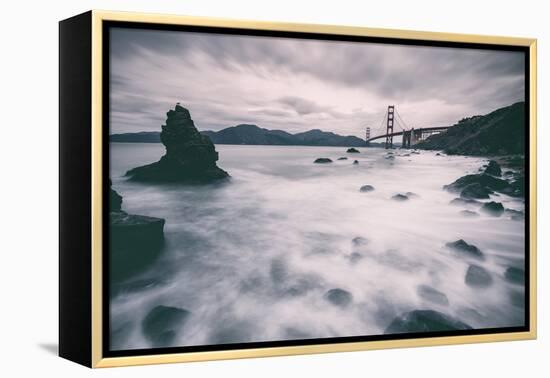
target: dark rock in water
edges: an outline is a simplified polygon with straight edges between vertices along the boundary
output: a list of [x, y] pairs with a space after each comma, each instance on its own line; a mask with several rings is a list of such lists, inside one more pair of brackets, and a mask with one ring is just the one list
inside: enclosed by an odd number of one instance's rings
[[145, 336], [150, 340], [154, 347], [164, 347], [173, 346], [173, 343], [178, 331], [182, 328], [190, 316], [190, 312], [184, 309], [174, 307], [164, 306], [160, 305], [152, 309], [142, 321], [142, 330]]
[[359, 164], [358, 160], [354, 160], [353, 163], [354, 164]]
[[332, 289], [325, 293], [325, 299], [334, 305], [340, 307], [344, 308], [348, 306], [352, 301], [352, 295], [348, 291], [338, 288], [334, 288], [336, 289]]
[[485, 169], [485, 173], [494, 176], [498, 176], [499, 178], [502, 174], [502, 171], [500, 166], [496, 161], [492, 160], [491, 159]]
[[393, 196], [392, 195], [392, 199], [396, 201], [406, 201], [410, 198], [403, 194], [397, 194]]
[[477, 212], [469, 210], [463, 210], [459, 213], [463, 216], [466, 217], [479, 217], [479, 214]]
[[148, 266], [159, 254], [164, 242], [163, 228], [165, 223], [164, 219], [140, 215], [136, 215], [128, 214], [124, 211], [110, 212], [110, 279], [114, 281], [125, 279]]
[[350, 263], [353, 264], [357, 263], [359, 261], [363, 258], [363, 255], [361, 253], [357, 252], [353, 252], [347, 256], [346, 257], [348, 260], [349, 258]]
[[507, 181], [494, 177], [485, 173], [480, 174], [472, 174], [464, 176], [456, 180], [452, 183], [444, 186], [444, 190], [445, 189], [452, 192], [459, 192], [467, 186], [476, 183], [485, 188], [489, 190], [500, 191], [508, 187], [509, 185]]
[[525, 283], [525, 274], [524, 270], [519, 268], [513, 267], [508, 267], [506, 270], [504, 275], [506, 279], [510, 282], [515, 284], [522, 285]]
[[510, 215], [513, 219], [513, 217], [524, 218], [524, 213], [525, 212], [516, 210], [510, 209], [505, 209], [505, 213], [506, 215]]
[[473, 199], [457, 198], [456, 198], [451, 201], [450, 202], [451, 205], [461, 206], [466, 205], [481, 205], [481, 202], [477, 201]]
[[184, 108], [178, 103], [173, 110], [168, 111], [166, 125], [162, 125], [161, 140], [166, 149], [166, 154], [157, 162], [129, 170], [126, 174], [132, 180], [150, 182], [178, 182], [194, 184], [208, 183], [229, 177], [228, 173], [216, 166], [218, 154], [215, 150], [214, 145], [208, 137], [198, 132], [188, 110]]
[[122, 198], [116, 191], [112, 189], [112, 181], [109, 179], [110, 196], [109, 201], [110, 207], [110, 211], [121, 211], [121, 207], [123, 199]]
[[447, 296], [443, 293], [429, 286], [425, 285], [421, 285], [417, 287], [417, 292], [420, 297], [428, 301], [441, 305], [450, 305]]
[[482, 186], [478, 183], [473, 183], [469, 185], [468, 185], [461, 191], [460, 195], [462, 198], [477, 199], [487, 199], [489, 198], [489, 194], [493, 193], [485, 187]]
[[436, 156], [442, 156], [442, 154], [438, 152], [437, 151]]
[[316, 163], [324, 164], [327, 163], [332, 163], [332, 160], [329, 158], [318, 158], [313, 162]]
[[483, 254], [479, 248], [474, 245], [469, 244], [462, 239], [459, 239], [458, 241], [446, 243], [446, 247], [451, 249], [462, 254], [479, 259], [484, 259]]
[[498, 202], [491, 201], [491, 202], [486, 203], [481, 207], [481, 211], [482, 211], [492, 216], [496, 217], [500, 217], [504, 211], [504, 208], [502, 204]]
[[472, 329], [472, 327], [465, 323], [448, 315], [432, 310], [415, 310], [404, 314], [394, 319], [384, 331], [385, 334], [404, 333], [429, 332], [434, 332]]
[[515, 197], [524, 197], [525, 195], [525, 179], [524, 175], [519, 175], [518, 177], [509, 184], [509, 186], [500, 191], [501, 193], [509, 195]]
[[360, 192], [369, 192], [374, 191], [375, 188], [371, 185], [365, 185], [360, 188]]
[[360, 151], [354, 148], [348, 148], [346, 152], [349, 153], [359, 153]]
[[368, 244], [371, 242], [367, 238], [358, 236], [352, 239], [352, 245], [356, 247], [369, 245]]
[[469, 265], [465, 278], [465, 283], [469, 286], [482, 288], [487, 287], [491, 285], [493, 280], [489, 272], [484, 268], [480, 266], [476, 265]]
[[394, 160], [395, 158], [395, 156], [393, 155], [389, 155], [385, 156], [385, 159], [390, 160]]
[[407, 192], [404, 194], [410, 198], [416, 198], [420, 197], [419, 195], [413, 192], [409, 192], [411, 191]]
[[349, 158], [345, 157], [340, 157], [336, 160], [346, 160]]

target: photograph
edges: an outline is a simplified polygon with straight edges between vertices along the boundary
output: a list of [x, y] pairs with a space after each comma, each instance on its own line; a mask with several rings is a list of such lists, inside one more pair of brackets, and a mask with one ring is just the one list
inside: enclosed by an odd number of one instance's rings
[[105, 150], [108, 169], [103, 172], [106, 200], [104, 267], [105, 355], [129, 355], [133, 352], [217, 350], [267, 346], [283, 346], [529, 331], [529, 179], [529, 54], [523, 47], [327, 35], [151, 25], [112, 22], [104, 31]]

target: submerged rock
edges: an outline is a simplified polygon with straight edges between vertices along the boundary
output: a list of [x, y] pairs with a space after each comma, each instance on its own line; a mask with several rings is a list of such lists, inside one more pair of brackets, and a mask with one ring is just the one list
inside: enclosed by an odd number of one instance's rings
[[360, 153], [360, 151], [354, 148], [348, 148], [346, 152], [349, 153]]
[[508, 267], [505, 272], [504, 276], [505, 276], [506, 280], [514, 284], [523, 285], [525, 282], [525, 274], [524, 270], [519, 268], [513, 267]]
[[340, 157], [336, 160], [346, 160], [349, 158], [345, 157]]
[[391, 197], [391, 198], [396, 201], [401, 201], [399, 202], [408, 201], [409, 199], [409, 197], [407, 195], [401, 194], [397, 194]]
[[472, 257], [483, 260], [484, 256], [481, 250], [476, 246], [472, 244], [469, 244], [462, 239], [456, 240], [458, 241], [450, 242], [445, 244], [446, 247], [451, 249], [456, 252]]
[[492, 160], [491, 159], [485, 169], [485, 173], [493, 176], [497, 176], [500, 177], [502, 173], [501, 167], [500, 166], [496, 161]]
[[445, 189], [452, 192], [459, 192], [467, 186], [476, 183], [485, 188], [489, 190], [500, 191], [508, 187], [509, 185], [507, 181], [494, 177], [485, 173], [480, 174], [472, 174], [464, 176], [456, 180], [452, 183], [444, 186], [444, 190]]
[[375, 190], [375, 188], [371, 185], [363, 185], [365, 186], [361, 186], [360, 191], [361, 192], [370, 192]]
[[323, 164], [328, 163], [332, 163], [333, 161], [329, 158], [317, 158], [314, 162], [314, 163]]
[[395, 318], [385, 330], [384, 334], [405, 333], [428, 332], [434, 332], [472, 329], [472, 327], [465, 323], [448, 315], [432, 310], [414, 310]]
[[456, 198], [452, 200], [451, 199], [450, 204], [453, 205], [459, 206], [470, 205], [481, 205], [481, 202], [478, 201], [473, 199], [463, 198]]
[[463, 216], [466, 217], [477, 217], [481, 216], [477, 212], [469, 210], [463, 210], [459, 213]]
[[449, 300], [445, 294], [429, 286], [425, 285], [421, 285], [417, 287], [417, 294], [422, 298], [433, 303], [446, 306], [449, 305]]
[[498, 202], [490, 201], [492, 202], [484, 203], [480, 210], [487, 214], [496, 217], [500, 217], [504, 211], [504, 208], [502, 204]]
[[490, 194], [493, 192], [491, 191], [485, 187], [482, 186], [478, 183], [473, 183], [468, 185], [461, 191], [460, 196], [460, 197], [470, 199], [488, 199]]
[[359, 236], [352, 239], [352, 245], [355, 247], [365, 246], [369, 244], [370, 242], [370, 240], [369, 239], [364, 237]]
[[353, 163], [355, 165], [359, 164], [358, 160], [354, 160]]
[[147, 337], [154, 347], [165, 347], [172, 346], [177, 333], [183, 326], [190, 316], [190, 312], [184, 309], [160, 305], [153, 308], [142, 321], [142, 330], [145, 336]]
[[344, 308], [351, 304], [352, 300], [352, 294], [347, 291], [339, 288], [335, 288], [330, 290], [326, 292], [324, 298], [329, 302], [334, 305], [338, 307]]
[[482, 288], [487, 287], [491, 285], [493, 280], [489, 272], [484, 268], [480, 266], [476, 265], [469, 265], [465, 278], [465, 282], [468, 286]]
[[196, 128], [188, 110], [183, 107], [178, 103], [173, 110], [169, 110], [167, 114], [166, 125], [162, 125], [161, 140], [166, 149], [166, 154], [157, 162], [129, 170], [126, 174], [131, 180], [151, 182], [178, 182], [195, 184], [202, 183], [207, 183], [227, 178], [229, 177], [228, 173], [216, 166], [218, 155], [209, 137], [201, 134]]

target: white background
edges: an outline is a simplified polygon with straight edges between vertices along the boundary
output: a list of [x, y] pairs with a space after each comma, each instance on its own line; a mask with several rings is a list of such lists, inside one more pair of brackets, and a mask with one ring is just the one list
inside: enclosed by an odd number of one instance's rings
[[[544, 145], [549, 139], [547, 128], [549, 99], [548, 82], [550, 27], [544, 1], [472, 1], [468, 0], [440, 1], [364, 1], [333, 0], [329, 2], [292, 0], [251, 1], [239, 0], [74, 1], [58, 2], [18, 0], [2, 2], [0, 76], [1, 105], [0, 116], [1, 207], [0, 262], [0, 374], [4, 377], [34, 376], [77, 377], [84, 376], [175, 377], [260, 376], [264, 377], [331, 376], [484, 377], [549, 377], [550, 335], [548, 324], [548, 232], [550, 212], [547, 195], [549, 175], [545, 165], [550, 153]], [[539, 124], [539, 249], [539, 340], [532, 341], [346, 353], [110, 369], [92, 371], [56, 357], [57, 340], [58, 152], [58, 21], [90, 9], [122, 10], [311, 23], [322, 23], [449, 32], [534, 37], [539, 38]]]

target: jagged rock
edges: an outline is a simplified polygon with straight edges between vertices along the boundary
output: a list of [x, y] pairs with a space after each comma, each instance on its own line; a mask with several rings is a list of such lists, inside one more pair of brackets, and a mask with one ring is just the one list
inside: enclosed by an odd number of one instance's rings
[[355, 165], [359, 164], [358, 160], [354, 160], [353, 163]]
[[481, 211], [482, 211], [492, 216], [496, 217], [500, 217], [504, 211], [504, 208], [502, 204], [498, 202], [491, 201], [491, 202], [486, 203], [481, 207]]
[[473, 183], [469, 185], [468, 185], [461, 191], [460, 195], [462, 198], [477, 199], [487, 199], [489, 198], [489, 194], [493, 193], [485, 187], [482, 186], [478, 183]]
[[485, 173], [494, 176], [498, 176], [499, 178], [502, 174], [502, 171], [500, 166], [496, 161], [492, 160], [491, 159], [485, 169]]
[[513, 267], [508, 267], [506, 270], [504, 275], [506, 279], [507, 280], [512, 283], [520, 285], [523, 285], [525, 281], [525, 274], [524, 270], [519, 268]]
[[465, 283], [469, 286], [483, 288], [487, 287], [491, 285], [493, 280], [489, 272], [484, 268], [478, 265], [469, 265], [465, 278]]
[[361, 192], [370, 192], [375, 190], [375, 188], [371, 185], [363, 185], [365, 186], [361, 186], [360, 191]]
[[345, 157], [340, 157], [336, 160], [346, 160], [349, 158]]
[[354, 148], [348, 148], [346, 152], [349, 153], [360, 153], [360, 151]]
[[332, 163], [332, 160], [329, 158], [318, 158], [313, 162], [316, 163], [321, 164]]
[[421, 285], [417, 287], [417, 292], [420, 297], [426, 300], [437, 304], [446, 306], [449, 305], [449, 300], [445, 294], [429, 286], [425, 285]]
[[110, 207], [110, 211], [121, 211], [122, 200], [122, 196], [119, 195], [116, 191], [112, 189], [112, 182], [110, 178], [109, 180], [110, 196], [109, 201]]
[[459, 213], [463, 216], [466, 217], [479, 217], [479, 214], [477, 212], [469, 210], [463, 210]]
[[400, 201], [401, 202], [410, 200], [409, 199], [409, 197], [403, 194], [397, 194], [393, 196], [392, 195], [392, 199], [396, 201]]
[[178, 103], [173, 110], [169, 110], [167, 114], [166, 125], [162, 125], [161, 140], [166, 149], [166, 154], [157, 162], [129, 170], [126, 174], [131, 180], [151, 182], [178, 182], [196, 184], [212, 182], [229, 177], [228, 173], [216, 166], [218, 154], [215, 150], [214, 145], [208, 137], [198, 132], [188, 110], [183, 107]]
[[476, 183], [485, 188], [496, 191], [500, 191], [508, 187], [509, 185], [507, 181], [494, 177], [485, 173], [480, 174], [472, 174], [464, 176], [456, 180], [452, 183], [444, 186], [444, 190], [445, 189], [452, 192], [459, 192], [467, 186]]
[[165, 347], [172, 346], [177, 333], [183, 326], [188, 319], [191, 313], [187, 310], [179, 308], [159, 305], [153, 308], [142, 321], [142, 330], [145, 336], [147, 337], [154, 347]]
[[521, 174], [516, 177], [516, 179], [511, 182], [508, 187], [505, 188], [500, 191], [501, 193], [509, 195], [515, 197], [524, 197], [525, 195], [525, 178], [523, 174]]
[[330, 290], [325, 293], [325, 299], [335, 306], [343, 308], [347, 307], [352, 301], [352, 294], [347, 291], [339, 288], [335, 288]]
[[110, 212], [110, 274], [113, 281], [124, 279], [142, 270], [158, 257], [164, 243], [164, 235], [163, 230], [165, 222], [164, 219], [140, 215], [129, 214], [124, 211]]
[[414, 310], [395, 318], [385, 330], [384, 334], [405, 333], [428, 332], [434, 332], [472, 329], [472, 327], [465, 323], [448, 315], [432, 310]]
[[458, 241], [446, 243], [446, 247], [451, 249], [456, 252], [472, 257], [483, 260], [484, 256], [481, 250], [476, 246], [472, 244], [469, 244], [462, 239], [459, 239]]

